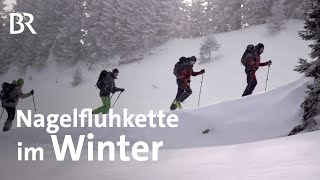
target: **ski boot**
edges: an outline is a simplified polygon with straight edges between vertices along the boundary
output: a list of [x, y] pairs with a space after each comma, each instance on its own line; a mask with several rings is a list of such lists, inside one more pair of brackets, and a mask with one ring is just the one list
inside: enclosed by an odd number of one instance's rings
[[3, 132], [5, 132], [10, 130], [12, 126], [12, 121], [6, 121], [3, 128]]

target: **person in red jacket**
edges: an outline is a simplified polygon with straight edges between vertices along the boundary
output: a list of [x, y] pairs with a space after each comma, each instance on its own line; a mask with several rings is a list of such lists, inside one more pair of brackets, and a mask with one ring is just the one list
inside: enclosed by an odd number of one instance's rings
[[176, 81], [178, 86], [178, 91], [175, 99], [172, 104], [170, 108], [171, 110], [175, 110], [177, 108], [182, 109], [181, 103], [185, 101], [192, 93], [192, 91], [190, 87], [190, 85], [191, 79], [190, 81], [191, 76], [197, 76], [205, 73], [205, 71], [203, 68], [202, 70], [198, 72], [194, 72], [193, 69], [194, 64], [196, 63], [197, 59], [195, 56], [191, 56], [193, 57], [187, 58], [185, 62], [181, 63]]
[[266, 62], [262, 63], [261, 62], [261, 54], [263, 53], [264, 49], [264, 45], [261, 43], [255, 46], [255, 47], [253, 55], [248, 55], [246, 61], [245, 74], [246, 72], [247, 78], [247, 86], [242, 95], [242, 97], [244, 96], [251, 95], [255, 88], [257, 84], [257, 81], [255, 73], [259, 68], [261, 66], [270, 66], [272, 63], [272, 61], [270, 60]]

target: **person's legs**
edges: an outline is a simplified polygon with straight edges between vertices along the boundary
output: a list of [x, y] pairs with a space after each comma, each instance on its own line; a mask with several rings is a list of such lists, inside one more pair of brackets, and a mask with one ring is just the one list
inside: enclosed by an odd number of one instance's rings
[[183, 82], [182, 81], [177, 79], [177, 82], [178, 88], [176, 96], [170, 107], [170, 110], [175, 110], [177, 108], [181, 109], [182, 108], [180, 102], [179, 103], [179, 98], [184, 92]]
[[10, 130], [12, 126], [12, 122], [13, 122], [15, 116], [16, 110], [15, 108], [8, 107], [4, 107], [4, 108], [6, 111], [8, 115], [8, 116], [3, 128], [3, 132], [8, 131]]
[[184, 93], [184, 88], [182, 88], [182, 87], [178, 85], [178, 89], [177, 94], [175, 99], [177, 100], [181, 95], [182, 94]]
[[253, 92], [257, 84], [257, 82], [256, 77], [254, 72], [251, 72], [247, 73], [247, 86], [242, 96], [243, 97], [249, 95], [251, 95]]
[[191, 86], [185, 86], [184, 88], [184, 92], [180, 95], [178, 99], [177, 99], [180, 103], [185, 101], [192, 93], [192, 91], [190, 87]]
[[110, 97], [108, 96], [101, 96], [101, 101], [102, 99], [103, 106], [100, 107], [92, 111], [94, 112], [91, 113], [96, 114], [102, 113], [105, 114], [109, 113], [109, 108], [110, 110], [111, 104]]

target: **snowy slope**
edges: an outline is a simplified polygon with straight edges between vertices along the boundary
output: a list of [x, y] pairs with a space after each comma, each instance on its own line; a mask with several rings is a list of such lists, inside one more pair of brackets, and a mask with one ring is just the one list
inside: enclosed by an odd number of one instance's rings
[[[318, 132], [264, 141], [260, 140], [282, 137], [285, 136], [292, 127], [298, 123], [301, 116], [299, 106], [303, 99], [306, 86], [309, 82], [306, 78], [303, 78], [266, 93], [208, 106], [198, 109], [176, 112], [180, 119], [179, 128], [174, 130], [170, 129], [138, 129], [110, 128], [106, 129], [84, 128], [62, 131], [58, 134], [60, 138], [64, 134], [71, 134], [76, 137], [81, 134], [94, 133], [96, 141], [117, 141], [122, 134], [126, 134], [130, 142], [141, 140], [148, 141], [163, 140], [165, 144], [165, 149], [161, 150], [159, 162], [122, 162], [118, 161], [90, 162], [86, 161], [86, 147], [83, 151], [82, 162], [72, 162], [68, 160], [62, 162], [56, 162], [53, 150], [50, 144], [49, 136], [43, 130], [23, 128], [16, 129], [0, 137], [1, 149], [0, 160], [1, 177], [5, 179], [65, 179], [76, 178], [80, 180], [89, 178], [94, 179], [106, 178], [111, 179], [140, 179], [144, 180], [153, 179], [172, 179], [183, 178], [187, 180], [198, 179], [221, 179], [225, 180], [240, 179], [256, 179], [267, 180], [271, 178], [276, 180], [289, 179], [300, 179], [317, 180], [319, 175], [320, 161], [318, 155], [320, 144], [318, 140], [320, 136]], [[16, 162], [16, 144], [20, 140], [27, 146], [38, 146], [45, 147], [45, 162]], [[212, 132], [206, 135], [201, 134], [201, 130], [208, 127], [213, 127]], [[211, 146], [233, 144], [229, 146]], [[252, 112], [249, 117], [248, 110]], [[108, 151], [104, 155], [108, 157]], [[245, 142], [260, 141], [252, 143]], [[191, 146], [191, 149], [184, 149]]]
[[[246, 98], [241, 98], [196, 109], [184, 110], [172, 112], [179, 116], [179, 128], [89, 128], [83, 128], [61, 129], [58, 134], [61, 138], [66, 134], [71, 134], [77, 137], [82, 134], [94, 133], [96, 140], [107, 140], [117, 142], [120, 136], [124, 134], [133, 142], [140, 140], [148, 142], [164, 140], [165, 144], [164, 148], [184, 148], [208, 146], [213, 146], [243, 143], [264, 140], [286, 136], [293, 128], [301, 122], [302, 116], [302, 112], [300, 105], [303, 101], [306, 87], [309, 82], [305, 77], [300, 79], [266, 93], [256, 95]], [[10, 136], [10, 142], [14, 139], [33, 144], [38, 143], [50, 143], [49, 136], [44, 129], [20, 128], [4, 133], [5, 139]], [[204, 136], [201, 132], [208, 128], [212, 131]]]

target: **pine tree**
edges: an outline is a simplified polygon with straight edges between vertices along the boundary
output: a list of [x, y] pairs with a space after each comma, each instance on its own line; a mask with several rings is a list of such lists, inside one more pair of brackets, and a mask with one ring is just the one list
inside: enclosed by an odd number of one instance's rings
[[9, 58], [10, 56], [10, 52], [9, 54], [10, 49], [11, 45], [10, 47], [11, 42], [10, 40], [11, 36], [9, 32], [9, 28], [8, 24], [9, 24], [8, 14], [9, 13], [4, 10], [5, 7], [4, 0], [0, 0], [0, 58], [1, 56], [0, 63], [0, 75], [6, 73], [8, 70], [10, 66], [11, 62]]
[[190, 24], [189, 19], [190, 13], [190, 9], [191, 9], [188, 3], [187, 4], [184, 0], [180, 0], [179, 3], [179, 14], [178, 27], [176, 37], [188, 38], [191, 37], [190, 32], [189, 34]]
[[306, 120], [307, 120], [310, 118], [314, 117], [314, 116], [319, 114], [320, 106], [320, 85], [320, 79], [315, 79], [315, 80], [314, 84], [308, 86], [308, 89], [310, 90], [307, 91], [308, 95], [302, 105], [302, 107], [304, 111], [303, 119]]
[[313, 60], [312, 62], [307, 62], [306, 60], [300, 59], [299, 62], [300, 64], [295, 70], [305, 74], [308, 77], [314, 78], [314, 83], [308, 87], [307, 97], [303, 103], [302, 108], [304, 109], [304, 113], [303, 118], [304, 122], [320, 113], [319, 105], [320, 99], [319, 100], [320, 90], [320, 33], [319, 29], [320, 19], [320, 2], [317, 0], [310, 0], [310, 12], [306, 13], [306, 20], [304, 30], [300, 32], [300, 36], [305, 40], [314, 42], [310, 46], [312, 49], [310, 56]]
[[[244, 20], [246, 24], [251, 25], [265, 24], [268, 17], [272, 16], [271, 10], [273, 6], [275, 0], [249, 0], [244, 3], [243, 8]], [[280, 0], [276, 0], [278, 1]]]
[[[301, 73], [306, 73], [310, 67], [311, 65], [311, 64], [307, 62], [307, 60], [300, 58], [298, 62], [300, 64], [293, 70]], [[307, 76], [309, 76], [308, 74]]]
[[74, 73], [73, 76], [73, 80], [71, 84], [73, 87], [76, 87], [80, 85], [83, 81], [82, 74], [80, 68], [77, 68]]
[[[148, 29], [149, 33], [150, 31], [152, 41], [154, 41], [153, 39], [160, 43], [164, 42], [169, 39], [173, 38], [176, 33], [176, 30], [179, 28], [174, 24], [179, 21], [179, 2], [175, 0], [161, 0], [163, 1], [153, 0], [153, 4], [155, 4], [154, 9], [153, 9], [148, 6], [146, 6], [145, 10], [150, 9], [148, 13], [149, 16], [155, 15], [151, 18], [151, 22], [147, 21], [147, 22], [152, 24], [152, 29]], [[155, 34], [151, 31], [155, 30]], [[151, 2], [150, 0], [145, 0]]]
[[[154, 46], [164, 42], [169, 39], [172, 38], [175, 33], [174, 18], [178, 4], [173, 0], [155, 1], [157, 0], [133, 0], [129, 1], [125, 0], [110, 0], [106, 1], [102, 0], [94, 0], [87, 3], [88, 16], [85, 20], [85, 27], [86, 33], [84, 36], [84, 46], [89, 55], [93, 59], [104, 59], [108, 60], [118, 56], [122, 59], [133, 58], [137, 53], [137, 56]], [[94, 63], [94, 60], [90, 62]]]
[[[14, 8], [14, 12], [31, 12], [34, 16], [35, 20], [32, 25], [36, 31], [38, 35], [33, 35], [30, 33], [23, 33], [19, 35], [14, 36], [12, 40], [12, 48], [16, 51], [12, 58], [16, 65], [22, 73], [29, 67], [36, 67], [40, 69], [45, 66], [49, 57], [53, 53], [54, 47], [58, 47], [57, 42], [58, 44], [57, 38], [60, 37], [59, 35], [63, 29], [67, 18], [72, 12], [73, 8], [72, 3], [68, 0], [58, 0], [52, 1], [44, 0], [16, 0], [17, 4]], [[57, 62], [62, 65], [69, 61], [61, 61], [57, 58]]]
[[213, 51], [217, 51], [219, 50], [221, 46], [220, 45], [217, 41], [213, 36], [210, 36], [206, 38], [200, 48], [200, 56], [199, 61], [203, 63], [211, 61], [212, 57], [212, 53]]
[[309, 7], [308, 5], [309, 1], [310, 0], [284, 0], [284, 4], [285, 8], [286, 17], [292, 19], [303, 19], [304, 17], [304, 13], [308, 11]]
[[271, 10], [272, 16], [268, 18], [267, 19], [267, 28], [270, 33], [273, 33], [281, 31], [283, 29], [284, 21], [286, 17], [285, 16], [285, 10], [284, 1], [282, 0], [277, 2], [273, 5], [273, 6]]
[[208, 9], [206, 21], [207, 21], [210, 31], [211, 33], [214, 29], [214, 32], [224, 32], [228, 31], [237, 30], [243, 28], [244, 26], [243, 18], [244, 16], [243, 12], [244, 12], [243, 6], [245, 2], [245, 0], [230, 0], [226, 1], [222, 0], [207, 0], [206, 3], [207, 5], [206, 9]]
[[83, 44], [82, 40], [84, 35], [82, 20], [85, 16], [84, 11], [84, 2], [79, 0], [68, 0], [66, 5], [70, 10], [66, 11], [67, 15], [63, 20], [61, 24], [61, 28], [59, 28], [59, 32], [57, 36], [53, 47], [52, 52], [57, 62], [69, 65], [73, 65], [81, 60], [85, 56], [85, 52], [83, 50]]
[[221, 0], [207, 0], [206, 11], [205, 16], [206, 14], [207, 23], [205, 23], [205, 27], [207, 30], [209, 35], [209, 33], [223, 32], [228, 31], [228, 29], [224, 20], [225, 20], [224, 16], [225, 17], [229, 15], [226, 15], [223, 8], [223, 4]]
[[206, 8], [204, 4], [206, 2], [203, 0], [196, 0], [198, 1], [193, 1], [191, 8], [190, 6], [189, 23], [190, 24], [188, 28], [188, 30], [191, 38], [192, 37], [201, 37], [206, 35], [205, 22], [206, 24], [205, 8]]

